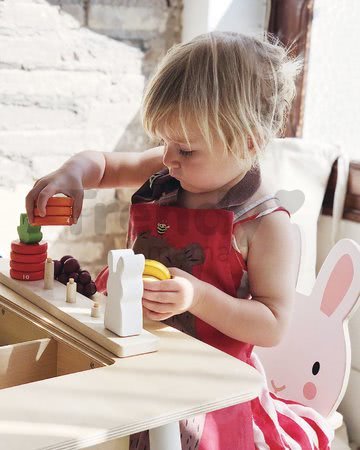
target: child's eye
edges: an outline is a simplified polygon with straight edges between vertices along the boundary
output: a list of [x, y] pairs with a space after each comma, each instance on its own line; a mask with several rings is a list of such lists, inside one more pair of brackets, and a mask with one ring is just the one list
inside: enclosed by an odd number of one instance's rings
[[187, 151], [180, 149], [179, 148], [179, 152], [182, 156], [187, 157], [191, 156], [193, 153], [193, 151]]

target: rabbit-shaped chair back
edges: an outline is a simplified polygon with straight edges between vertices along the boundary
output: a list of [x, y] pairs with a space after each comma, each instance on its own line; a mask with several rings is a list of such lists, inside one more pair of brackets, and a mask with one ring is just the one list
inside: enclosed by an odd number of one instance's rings
[[295, 401], [313, 408], [325, 417], [330, 416], [337, 408], [345, 393], [349, 377], [351, 362], [351, 352], [348, 325], [348, 319], [359, 304], [360, 286], [360, 246], [352, 239], [342, 239], [336, 243], [328, 255], [319, 272], [312, 291], [309, 296], [296, 292], [294, 312], [286, 333], [279, 345], [272, 347], [255, 347], [255, 352], [264, 366], [269, 390], [279, 397]]

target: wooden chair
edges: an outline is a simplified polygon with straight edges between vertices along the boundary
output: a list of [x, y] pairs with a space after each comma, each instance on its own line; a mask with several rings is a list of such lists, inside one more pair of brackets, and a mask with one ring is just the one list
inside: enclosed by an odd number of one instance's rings
[[336, 411], [345, 393], [349, 378], [351, 363], [351, 351], [348, 326], [348, 321], [360, 302], [360, 246], [352, 239], [342, 239], [334, 245], [321, 267], [310, 295], [303, 295], [297, 291], [293, 316], [285, 336], [279, 345], [272, 347], [256, 347], [254, 350], [264, 367], [269, 390], [279, 397], [296, 401], [314, 408], [332, 423], [334, 430], [342, 425], [342, 415]]

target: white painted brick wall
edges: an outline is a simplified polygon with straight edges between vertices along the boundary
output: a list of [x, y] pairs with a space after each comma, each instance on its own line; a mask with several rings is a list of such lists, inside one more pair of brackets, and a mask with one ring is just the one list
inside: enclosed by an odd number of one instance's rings
[[[178, 0], [172, 0], [171, 2], [164, 0], [153, 0], [150, 2], [147, 0], [90, 0], [88, 18], [88, 25], [91, 29], [99, 31], [118, 39], [133, 39], [146, 41], [166, 32], [168, 27], [168, 22], [171, 18], [172, 14], [176, 15], [178, 10], [182, 10], [182, 2]], [[180, 31], [180, 22], [177, 22], [174, 27], [178, 29], [171, 29], [172, 33]]]
[[[89, 148], [111, 152], [123, 138], [137, 116], [144, 86], [144, 76], [142, 72], [143, 53], [138, 49], [83, 28], [74, 18], [43, 0], [6, 0], [0, 4], [0, 200], [10, 214], [0, 234], [0, 254], [8, 257], [11, 240], [18, 238], [16, 230], [20, 213], [24, 211], [24, 197], [36, 179], [56, 169], [74, 153]], [[100, 234], [94, 216], [94, 203], [90, 198], [84, 201], [84, 223], [81, 229], [71, 231], [65, 227], [42, 227], [43, 235], [50, 245], [49, 254], [56, 258], [71, 252], [88, 268], [100, 267], [99, 261], [105, 261], [106, 245], [113, 245], [115, 237], [119, 243], [124, 240], [124, 230], [116, 226], [121, 208], [113, 190], [106, 190], [97, 199], [97, 208], [105, 212], [112, 211], [105, 219], [106, 228]], [[141, 150], [137, 147], [126, 150]]]
[[[147, 139], [142, 130], [139, 118], [139, 109], [145, 80], [167, 48], [180, 39], [180, 19], [182, 0], [148, 2], [144, 0], [89, 0], [87, 12], [82, 0], [2, 0], [0, 4], [0, 203], [6, 207], [8, 218], [1, 228], [0, 239], [0, 255], [9, 256], [10, 241], [17, 238], [16, 230], [20, 213], [25, 211], [25, 196], [35, 180], [56, 169], [73, 154], [86, 149], [106, 151], [140, 151], [148, 147]], [[106, 261], [107, 250], [125, 245], [129, 200], [132, 190], [125, 190], [118, 196], [113, 189], [86, 194], [81, 221], [74, 227], [43, 227], [44, 238], [49, 242], [49, 254], [55, 258], [72, 253], [95, 275]], [[90, 29], [83, 27], [87, 23]]]

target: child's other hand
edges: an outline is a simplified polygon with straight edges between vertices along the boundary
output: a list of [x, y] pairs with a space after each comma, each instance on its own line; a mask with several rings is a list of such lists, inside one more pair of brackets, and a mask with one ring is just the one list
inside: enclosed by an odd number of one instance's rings
[[151, 280], [144, 280], [144, 290], [142, 299], [144, 316], [149, 319], [157, 321], [164, 320], [174, 315], [190, 310], [201, 300], [204, 295], [206, 288], [206, 283], [200, 280], [188, 273], [178, 268], [168, 268], [173, 278], [166, 280], [153, 281]]
[[34, 216], [34, 208], [36, 203], [41, 216], [46, 216], [46, 206], [48, 199], [57, 193], [62, 193], [74, 199], [73, 212], [73, 218], [75, 223], [76, 223], [81, 213], [84, 191], [80, 174], [73, 170], [69, 171], [63, 167], [36, 181], [33, 187], [26, 196], [26, 207], [29, 223], [33, 222]]

